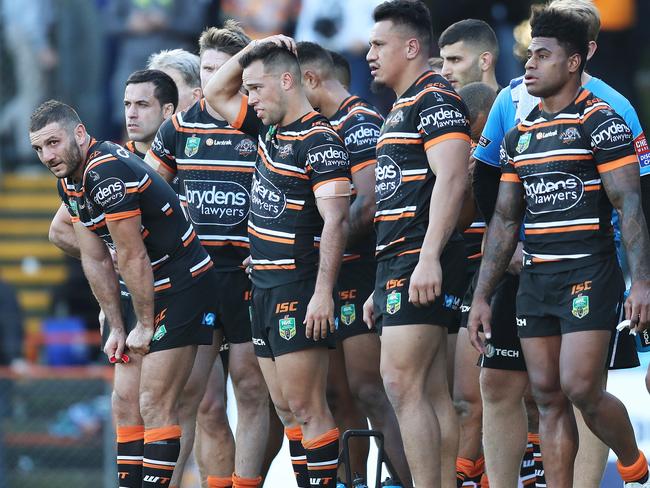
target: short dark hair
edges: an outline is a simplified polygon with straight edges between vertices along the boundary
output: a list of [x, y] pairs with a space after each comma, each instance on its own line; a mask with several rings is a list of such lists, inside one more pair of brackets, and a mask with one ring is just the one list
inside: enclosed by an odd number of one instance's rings
[[68, 105], [62, 102], [55, 100], [48, 100], [39, 106], [31, 115], [30, 120], [29, 132], [32, 133], [37, 131], [52, 123], [58, 123], [71, 129], [82, 123], [76, 111]]
[[399, 26], [405, 26], [415, 34], [420, 42], [426, 49], [425, 55], [429, 57], [432, 44], [433, 35], [431, 14], [427, 6], [420, 0], [389, 0], [377, 6], [374, 11], [373, 16], [374, 21], [377, 22], [388, 20]]
[[581, 58], [579, 73], [583, 71], [587, 61], [587, 55], [589, 47], [589, 24], [582, 19], [567, 12], [549, 8], [533, 8], [530, 21], [532, 38], [539, 37], [555, 38], [559, 45], [563, 47], [568, 55], [579, 54]]
[[155, 86], [154, 91], [154, 97], [157, 99], [161, 106], [168, 103], [172, 104], [175, 111], [178, 105], [178, 89], [175, 83], [171, 77], [162, 71], [153, 69], [146, 69], [133, 72], [126, 81], [125, 86], [132, 84], [151, 83]]
[[496, 98], [497, 93], [494, 89], [485, 83], [481, 82], [473, 82], [464, 86], [458, 90], [458, 95], [460, 96], [467, 107], [469, 113], [470, 125], [474, 124], [478, 116], [483, 113], [487, 116]]
[[250, 38], [241, 27], [239, 23], [231, 19], [227, 19], [222, 28], [210, 27], [204, 30], [201, 34], [199, 40], [199, 53], [201, 57], [206, 50], [214, 49], [225, 53], [231, 56], [233, 56], [239, 52], [251, 42]]
[[249, 67], [252, 63], [259, 60], [262, 61], [264, 68], [280, 68], [285, 71], [290, 71], [300, 82], [300, 69], [297, 57], [294, 53], [285, 47], [281, 47], [271, 42], [265, 42], [254, 47], [249, 51], [244, 53], [239, 60], [240, 65], [242, 69]]
[[329, 50], [328, 51], [332, 58], [334, 66], [333, 74], [340, 83], [347, 88], [349, 88], [351, 83], [352, 74], [350, 65], [347, 59], [341, 54], [335, 51]]
[[497, 38], [495, 33], [488, 23], [482, 20], [474, 19], [465, 19], [451, 25], [443, 31], [438, 41], [439, 48], [462, 41], [466, 44], [477, 47], [483, 52], [490, 52], [496, 57], [499, 51]]
[[333, 74], [334, 70], [334, 62], [330, 53], [320, 45], [312, 42], [302, 41], [304, 42], [298, 42], [296, 46], [298, 60], [300, 65], [314, 64], [327, 76]]

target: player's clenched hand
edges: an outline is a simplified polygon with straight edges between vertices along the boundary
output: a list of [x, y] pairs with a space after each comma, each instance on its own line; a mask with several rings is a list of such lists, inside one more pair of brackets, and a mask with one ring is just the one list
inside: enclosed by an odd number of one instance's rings
[[409, 287], [409, 301], [417, 307], [431, 305], [441, 293], [442, 281], [442, 271], [440, 263], [438, 259], [423, 260], [421, 257], [411, 276]]
[[153, 328], [143, 326], [139, 321], [136, 326], [129, 334], [126, 340], [126, 345], [129, 350], [137, 354], [143, 355], [149, 353], [149, 348], [154, 332]]
[[308, 305], [306, 316], [304, 323], [306, 326], [305, 333], [307, 338], [311, 338], [315, 341], [326, 337], [328, 332], [335, 333], [334, 306], [334, 302], [331, 293], [315, 292]]
[[638, 280], [632, 283], [629, 295], [625, 303], [625, 317], [631, 321], [630, 328], [639, 332], [650, 328], [650, 281]]
[[470, 340], [472, 345], [481, 353], [485, 353], [485, 345], [479, 336], [479, 329], [482, 325], [485, 336], [488, 341], [491, 337], [491, 308], [489, 303], [484, 299], [480, 297], [474, 297], [471, 306], [471, 308], [467, 326]]
[[374, 307], [374, 291], [364, 303], [363, 308], [363, 321], [365, 322], [369, 329], [371, 329], [375, 326]]
[[126, 334], [124, 328], [119, 327], [117, 328], [112, 328], [110, 332], [109, 336], [104, 347], [104, 353], [110, 358], [114, 356], [117, 360], [121, 360], [125, 348], [126, 342]]
[[245, 273], [248, 275], [249, 279], [252, 271], [251, 256], [248, 256], [242, 263], [242, 264], [244, 267]]

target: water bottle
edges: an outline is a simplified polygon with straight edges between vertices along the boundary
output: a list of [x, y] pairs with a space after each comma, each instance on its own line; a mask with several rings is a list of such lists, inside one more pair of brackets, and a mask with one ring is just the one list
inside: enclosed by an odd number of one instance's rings
[[355, 473], [355, 478], [353, 482], [353, 488], [368, 488], [367, 484], [365, 480], [362, 476], [357, 473]]
[[385, 488], [404, 488], [396, 481], [395, 481], [391, 478], [386, 478], [386, 480], [382, 483], [382, 487]]

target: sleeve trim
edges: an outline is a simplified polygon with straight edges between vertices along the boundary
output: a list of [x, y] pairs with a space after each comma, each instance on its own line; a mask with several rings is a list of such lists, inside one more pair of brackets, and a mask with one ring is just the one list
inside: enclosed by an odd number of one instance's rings
[[613, 161], [597, 165], [598, 172], [603, 173], [611, 171], [630, 164], [638, 164], [638, 160], [636, 155], [630, 155], [615, 160]]
[[106, 220], [110, 222], [115, 221], [122, 220], [141, 215], [141, 211], [138, 209], [128, 211], [112, 213], [113, 214], [105, 213]]
[[518, 175], [510, 173], [503, 173], [501, 176], [500, 181], [507, 182], [517, 183], [521, 183], [521, 181]]
[[231, 125], [233, 128], [240, 130], [243, 125], [248, 109], [247, 110], [248, 104], [248, 96], [242, 96], [239, 112], [236, 118]]
[[424, 143], [424, 149], [427, 150], [431, 147], [441, 142], [449, 140], [463, 140], [470, 143], [470, 137], [468, 134], [459, 132], [453, 132], [439, 136]]

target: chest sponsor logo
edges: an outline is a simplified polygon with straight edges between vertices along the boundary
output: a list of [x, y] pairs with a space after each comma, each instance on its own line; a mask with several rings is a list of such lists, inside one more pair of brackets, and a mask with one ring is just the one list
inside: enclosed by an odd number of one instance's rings
[[377, 140], [380, 134], [380, 129], [377, 125], [367, 122], [369, 123], [360, 123], [353, 126], [347, 130], [345, 132], [344, 142], [347, 149], [351, 154], [356, 154], [368, 149], [370, 147], [374, 148], [377, 144]]
[[126, 187], [123, 181], [115, 177], [111, 177], [106, 179], [93, 189], [91, 195], [91, 199], [102, 208], [110, 207], [122, 201], [126, 195]]
[[591, 136], [594, 147], [605, 151], [621, 148], [631, 143], [633, 139], [631, 131], [621, 118], [615, 117], [602, 123], [593, 131]]
[[571, 174], [563, 172], [549, 172], [535, 174], [523, 177], [523, 183], [528, 204], [528, 211], [534, 214], [540, 214], [554, 212], [566, 211], [573, 207], [581, 200], [584, 193], [584, 184], [581, 179]]
[[256, 151], [256, 144], [252, 140], [248, 139], [243, 139], [233, 148], [238, 151], [241, 156], [248, 156], [252, 154]]
[[200, 144], [200, 137], [192, 136], [187, 139], [185, 144], [184, 153], [188, 158], [193, 156], [197, 154]]
[[377, 202], [381, 202], [390, 198], [394, 195], [401, 184], [402, 178], [402, 173], [400, 168], [390, 156], [382, 155], [378, 159], [378, 163], [375, 169], [376, 182], [375, 185], [375, 193]]
[[573, 127], [569, 127], [559, 135], [559, 139], [565, 144], [569, 144], [581, 138], [580, 132], [577, 128]]
[[240, 184], [229, 181], [219, 181], [185, 180], [184, 182], [188, 213], [191, 221], [196, 224], [210, 225], [233, 226], [239, 224], [247, 218], [250, 206], [250, 196], [247, 190]]
[[536, 139], [539, 140], [545, 139], [551, 137], [557, 136], [558, 135], [558, 131], [556, 130], [552, 130], [554, 131], [541, 132], [537, 132], [536, 135]]
[[642, 132], [634, 141], [634, 145], [637, 156], [639, 160], [639, 164], [642, 168], [650, 165], [650, 148], [645, 136]]
[[467, 120], [464, 114], [457, 108], [450, 104], [442, 104], [437, 106], [428, 108], [420, 113], [420, 120], [423, 131], [428, 134], [440, 129], [444, 129], [452, 127], [463, 127], [467, 126]]
[[524, 152], [529, 146], [530, 142], [532, 136], [530, 132], [520, 136], [515, 151], [520, 154]]
[[349, 160], [347, 152], [342, 146], [331, 144], [324, 144], [310, 149], [307, 154], [307, 161], [308, 163], [316, 173], [326, 173], [337, 169], [349, 167]]
[[251, 213], [259, 217], [267, 219], [274, 219], [280, 216], [283, 212], [286, 206], [286, 196], [269, 180], [257, 172], [253, 175], [251, 199]]
[[397, 112], [390, 114], [386, 120], [385, 125], [388, 127], [392, 128], [396, 126], [404, 121], [404, 115], [402, 111], [403, 110], [398, 110]]

